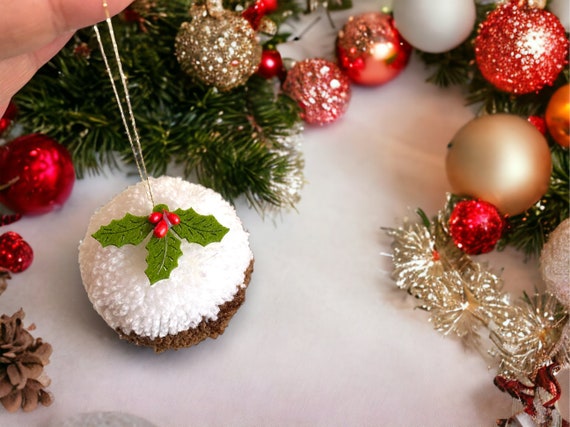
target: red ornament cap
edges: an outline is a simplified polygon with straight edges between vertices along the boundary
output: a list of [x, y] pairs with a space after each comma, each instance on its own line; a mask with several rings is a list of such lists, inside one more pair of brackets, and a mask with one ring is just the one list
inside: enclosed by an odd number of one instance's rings
[[30, 245], [17, 233], [11, 231], [0, 235], [0, 267], [5, 268], [14, 273], [22, 272], [30, 266], [33, 260], [33, 251]]
[[493, 204], [483, 201], [473, 200], [459, 201], [455, 206], [449, 220], [449, 232], [456, 246], [466, 253], [471, 255], [475, 255], [489, 252], [494, 249], [496, 244], [502, 235], [504, 227], [504, 221], [497, 209]]

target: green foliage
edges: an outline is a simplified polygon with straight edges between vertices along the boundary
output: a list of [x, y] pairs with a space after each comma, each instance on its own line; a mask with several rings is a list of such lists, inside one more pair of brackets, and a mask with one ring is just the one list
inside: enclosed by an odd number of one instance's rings
[[167, 279], [170, 275], [171, 271], [175, 269], [178, 265], [178, 259], [182, 256], [181, 245], [181, 240], [176, 237], [170, 230], [165, 237], [161, 238], [152, 237], [147, 243], [146, 247], [147, 253], [146, 261], [147, 265], [145, 272], [152, 285], [161, 280]]
[[218, 242], [222, 239], [229, 230], [228, 228], [221, 225], [213, 215], [200, 215], [192, 209], [184, 210], [179, 209], [173, 212], [180, 217], [181, 223], [172, 227], [172, 229], [176, 234], [190, 242], [196, 243], [205, 246], [211, 243]]
[[[500, 91], [487, 81], [480, 72], [475, 61], [474, 42], [479, 24], [485, 20], [486, 16], [496, 5], [495, 3], [483, 4], [477, 3], [477, 22], [469, 38], [459, 46], [447, 52], [435, 54], [417, 51], [420, 58], [433, 72], [427, 80], [432, 83], [444, 87], [455, 85], [464, 86], [467, 104], [477, 105], [481, 114], [509, 113], [519, 115], [526, 118], [532, 115], [543, 116], [549, 101], [554, 92], [569, 81], [569, 72], [568, 67], [561, 73], [552, 87], [546, 87], [538, 93], [527, 94], [518, 96]], [[512, 246], [530, 256], [539, 255], [541, 250], [549, 235], [561, 221], [569, 217], [570, 200], [569, 195], [570, 183], [569, 176], [570, 166], [568, 150], [561, 147], [547, 134], [553, 165], [553, 170], [548, 191], [536, 204], [522, 214], [508, 218], [508, 227], [497, 247], [502, 250], [507, 246]]]
[[[203, 184], [214, 189], [231, 201], [244, 195], [255, 208], [292, 207], [300, 197], [295, 192], [285, 191], [290, 182], [302, 181], [303, 159], [295, 143], [302, 129], [299, 111], [296, 103], [276, 90], [276, 83], [253, 76], [247, 85], [222, 93], [211, 87], [207, 87], [181, 72], [173, 51], [175, 36], [182, 22], [189, 20], [188, 10], [191, 2], [187, 0], [161, 0], [152, 4], [138, 20], [126, 20], [123, 15], [112, 19], [124, 69], [127, 76], [131, 101], [140, 135], [144, 158], [149, 174], [156, 176], [166, 173], [168, 165], [180, 164], [187, 178], [191, 176]], [[79, 31], [60, 54], [50, 61], [16, 97], [24, 132], [39, 132], [50, 135], [70, 149], [79, 178], [90, 172], [99, 172], [104, 164], [116, 168], [123, 162], [133, 164], [134, 158], [128, 142], [93, 30], [89, 28]], [[282, 10], [294, 2], [285, 1], [274, 15], [277, 22], [292, 14]], [[100, 28], [109, 56], [111, 43], [102, 24]]]
[[128, 212], [121, 220], [113, 220], [110, 224], [103, 226], [95, 233], [92, 236], [104, 247], [112, 245], [113, 246], [121, 247], [128, 244], [133, 245], [139, 245], [151, 231], [153, 227], [149, 222], [147, 217], [134, 216]]
[[[174, 212], [180, 218], [180, 223], [175, 225], [169, 224], [167, 231], [163, 237], [151, 236], [146, 245], [147, 255], [146, 259], [147, 265], [145, 272], [150, 281], [151, 285], [170, 276], [171, 271], [178, 266], [178, 259], [183, 254], [181, 250], [181, 239], [204, 246], [211, 243], [220, 242], [230, 229], [220, 224], [213, 215], [202, 215], [190, 208], [186, 210], [178, 209]], [[102, 226], [92, 236], [104, 247], [112, 245], [118, 247], [141, 244], [153, 230], [153, 226], [150, 222], [148, 216], [137, 216], [127, 213], [121, 220], [113, 220], [107, 225]], [[161, 204], [153, 207], [153, 212], [159, 212], [166, 216], [169, 211], [166, 205]]]

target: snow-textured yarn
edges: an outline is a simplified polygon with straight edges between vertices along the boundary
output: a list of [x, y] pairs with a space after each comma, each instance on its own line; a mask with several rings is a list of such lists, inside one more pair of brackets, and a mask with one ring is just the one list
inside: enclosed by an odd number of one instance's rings
[[170, 210], [193, 208], [198, 213], [204, 215], [214, 215], [219, 222], [230, 230], [221, 241], [204, 246], [182, 240], [181, 249], [183, 253], [169, 278], [158, 282], [152, 286], [145, 274], [146, 262], [145, 242], [139, 246], [128, 245], [118, 248], [114, 246], [104, 247], [91, 236], [102, 226], [108, 224], [114, 219], [121, 219], [128, 212], [136, 216], [147, 216], [152, 210], [145, 183], [141, 182], [129, 187], [96, 212], [91, 218], [85, 237], [79, 245], [79, 262], [82, 279], [89, 298], [95, 309], [113, 329], [119, 329], [126, 334], [133, 332], [140, 336], [154, 338], [172, 335], [194, 328], [204, 319], [216, 320], [220, 305], [233, 299], [239, 288], [244, 286], [244, 275], [253, 257], [249, 244], [249, 236], [232, 206], [213, 190], [176, 178], [163, 176], [159, 178], [150, 178], [156, 204], [166, 204]]

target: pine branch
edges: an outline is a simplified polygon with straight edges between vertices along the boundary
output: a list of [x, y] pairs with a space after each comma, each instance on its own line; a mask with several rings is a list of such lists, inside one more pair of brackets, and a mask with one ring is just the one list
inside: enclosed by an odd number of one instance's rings
[[[291, 191], [284, 191], [283, 187], [301, 179], [303, 162], [296, 143], [301, 131], [301, 121], [298, 108], [289, 97], [274, 94], [274, 82], [253, 77], [247, 85], [223, 93], [204, 85], [181, 72], [173, 51], [175, 37], [182, 22], [190, 20], [188, 13], [190, 2], [186, 0], [164, 1], [144, 3], [145, 15], [136, 20], [126, 20], [124, 15], [114, 18], [113, 22], [141, 140], [146, 166], [151, 175], [164, 174], [171, 163], [182, 163], [186, 176], [196, 176], [201, 183], [214, 189], [231, 201], [243, 195], [258, 209], [292, 207], [299, 197]], [[16, 97], [21, 124], [26, 132], [39, 132], [48, 134], [66, 146], [72, 154], [78, 176], [99, 172], [104, 165], [119, 168], [118, 158], [128, 164], [133, 164], [133, 156], [127, 140], [93, 31], [87, 28], [77, 33], [62, 52], [46, 65]], [[106, 47], [111, 45], [105, 31], [101, 31]], [[288, 15], [281, 10], [276, 12], [277, 17]]]

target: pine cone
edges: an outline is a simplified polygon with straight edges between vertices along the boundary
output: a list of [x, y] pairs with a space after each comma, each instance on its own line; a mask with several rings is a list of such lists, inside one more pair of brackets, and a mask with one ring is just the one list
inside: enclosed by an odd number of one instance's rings
[[10, 316], [4, 315], [0, 316], [0, 402], [8, 412], [16, 412], [20, 407], [27, 412], [36, 409], [39, 403], [48, 407], [52, 402], [52, 395], [43, 388], [50, 384], [50, 379], [45, 375], [43, 368], [48, 364], [52, 349], [51, 345], [43, 342], [40, 338], [34, 339], [30, 333], [23, 326], [24, 311], [22, 309]]

